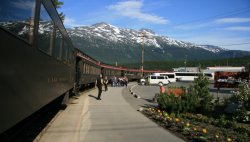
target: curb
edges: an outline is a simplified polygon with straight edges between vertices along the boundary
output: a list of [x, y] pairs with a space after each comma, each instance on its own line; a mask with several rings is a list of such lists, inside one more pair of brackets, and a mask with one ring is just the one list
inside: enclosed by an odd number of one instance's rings
[[136, 98], [140, 99], [141, 97], [135, 93], [134, 93], [132, 89], [136, 86], [138, 85], [136, 84], [137, 85], [133, 85], [129, 90], [131, 94], [132, 95]]

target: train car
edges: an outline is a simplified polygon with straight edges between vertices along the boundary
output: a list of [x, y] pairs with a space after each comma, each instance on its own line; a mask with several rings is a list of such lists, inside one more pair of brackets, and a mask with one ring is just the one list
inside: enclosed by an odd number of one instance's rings
[[114, 76], [119, 77], [125, 76], [124, 75], [124, 69], [120, 67], [115, 67], [107, 64], [101, 63], [101, 62], [94, 59], [84, 53], [78, 49], [75, 49], [77, 54], [76, 61], [76, 85], [80, 87], [95, 83], [96, 78], [101, 74], [102, 74], [104, 78], [106, 75], [109, 79]]
[[16, 1], [2, 0], [0, 7], [1, 11], [0, 20], [0, 43], [1, 47], [0, 58], [0, 63], [1, 67], [0, 74], [0, 88], [1, 92], [0, 97], [0, 111], [1, 115], [0, 120], [0, 134], [26, 118], [41, 108], [59, 97], [61, 98], [73, 89], [75, 77], [75, 67], [74, 50], [71, 41], [53, 4], [50, 0], [28, 0]]
[[102, 73], [101, 68], [97, 61], [93, 59], [89, 56], [85, 54], [81, 51], [79, 49], [75, 49], [76, 53], [76, 85], [78, 89], [82, 89], [81, 88], [95, 83], [96, 78]]
[[[127, 76], [130, 81], [139, 81], [142, 75], [142, 73], [140, 69], [133, 69], [125, 68], [124, 72], [125, 76]], [[144, 76], [148, 75], [149, 74], [144, 72]]]
[[[4, 133], [12, 127], [35, 113], [48, 104], [58, 99], [61, 100], [69, 95], [75, 88], [94, 83], [98, 75], [101, 73], [105, 76], [118, 76], [128, 76], [129, 79], [139, 79], [142, 70], [110, 66], [95, 60], [74, 47], [58, 14], [52, 1], [48, 0], [22, 0], [18, 1], [6, 0], [2, 0], [0, 7], [1, 12], [0, 19], [0, 46], [1, 44], [0, 61], [1, 68], [0, 73], [0, 87], [1, 91], [0, 98], [0, 113], [2, 114], [0, 118], [0, 134]], [[144, 70], [144, 73], [160, 72], [158, 71], [152, 71]]]
[[122, 77], [126, 74], [124, 74], [124, 70], [121, 68], [112, 66], [105, 64], [100, 64], [101, 68], [101, 71], [103, 76], [108, 76], [106, 77], [110, 78], [114, 76], [118, 77]]

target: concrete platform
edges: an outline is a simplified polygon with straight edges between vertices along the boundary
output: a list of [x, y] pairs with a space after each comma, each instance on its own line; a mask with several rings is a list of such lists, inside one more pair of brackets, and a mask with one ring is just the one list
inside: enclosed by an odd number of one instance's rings
[[36, 139], [36, 141], [43, 142], [110, 142], [176, 142], [180, 142], [184, 141], [180, 139], [159, 126], [131, 107], [125, 100], [122, 95], [122, 89], [127, 89], [123, 87], [109, 87], [108, 91], [102, 93], [102, 100], [96, 100], [97, 90], [93, 90], [80, 96], [79, 99], [74, 100], [64, 111], [61, 111], [49, 125], [45, 131]]

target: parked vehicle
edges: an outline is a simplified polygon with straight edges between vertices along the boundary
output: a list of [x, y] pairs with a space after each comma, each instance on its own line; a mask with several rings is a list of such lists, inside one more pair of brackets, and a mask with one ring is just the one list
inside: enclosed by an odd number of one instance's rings
[[208, 72], [203, 72], [205, 73], [201, 72], [175, 72], [177, 82], [178, 81], [194, 81], [197, 77], [198, 79], [198, 75], [201, 74], [207, 77], [209, 81], [210, 80], [214, 80], [214, 73]]
[[250, 79], [249, 78], [249, 73], [247, 72], [215, 72], [215, 78], [214, 87], [219, 88], [237, 88], [240, 82], [246, 80]]
[[161, 73], [155, 73], [152, 75], [161, 76], [167, 76], [169, 81], [172, 82], [176, 82], [176, 76], [174, 72], [165, 72]]
[[155, 84], [161, 85], [165, 85], [170, 83], [169, 78], [168, 80], [168, 76], [163, 76], [149, 75], [148, 77], [147, 75], [146, 81], [147, 79], [147, 83], [145, 84], [152, 85], [157, 85]]
[[146, 79], [145, 78], [141, 78], [140, 80], [140, 84], [143, 85], [147, 84], [146, 83]]

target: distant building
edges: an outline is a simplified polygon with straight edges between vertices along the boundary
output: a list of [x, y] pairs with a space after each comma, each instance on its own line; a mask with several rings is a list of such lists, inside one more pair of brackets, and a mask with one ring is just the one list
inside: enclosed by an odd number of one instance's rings
[[241, 66], [243, 67], [239, 67], [225, 66], [218, 66], [216, 67], [207, 67], [205, 71], [215, 72], [219, 71], [224, 72], [245, 72], [246, 71], [245, 67]]
[[199, 72], [199, 68], [197, 67], [179, 67], [177, 68], [173, 68], [173, 71], [176, 72]]

